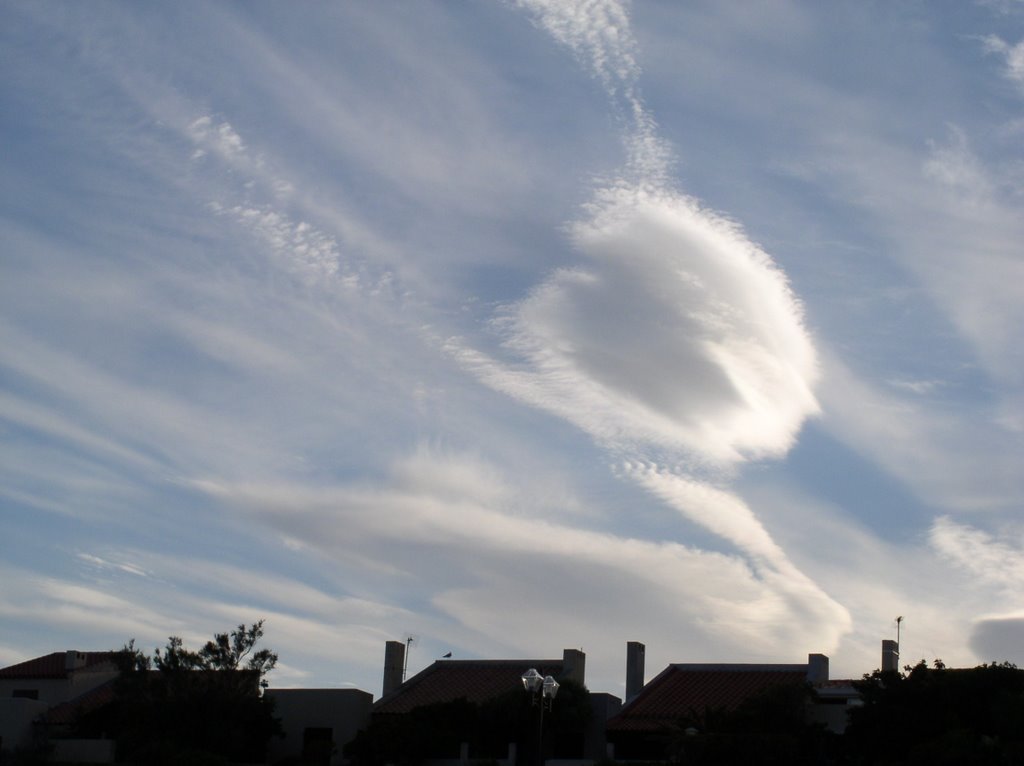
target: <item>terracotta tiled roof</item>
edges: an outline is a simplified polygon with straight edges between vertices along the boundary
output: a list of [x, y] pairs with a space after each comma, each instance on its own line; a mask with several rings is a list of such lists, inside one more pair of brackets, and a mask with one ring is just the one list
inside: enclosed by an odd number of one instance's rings
[[438, 660], [374, 704], [374, 713], [405, 713], [421, 706], [452, 701], [463, 698], [471, 702], [479, 703], [499, 696], [511, 690], [522, 687], [521, 676], [528, 668], [536, 668], [541, 675], [551, 675], [557, 678], [563, 671], [563, 660]]
[[[66, 662], [66, 652], [56, 652], [26, 661], [0, 669], [0, 679], [62, 679], [67, 677]], [[100, 652], [83, 652], [85, 659], [84, 664], [75, 670], [92, 669], [96, 666], [106, 662], [112, 662], [115, 652], [109, 651]]]
[[701, 713], [708, 709], [733, 710], [747, 699], [772, 686], [805, 683], [807, 679], [807, 665], [675, 664], [670, 666], [644, 687], [641, 692], [624, 706], [621, 712], [607, 722], [608, 731], [652, 731], [670, 727], [692, 712]]

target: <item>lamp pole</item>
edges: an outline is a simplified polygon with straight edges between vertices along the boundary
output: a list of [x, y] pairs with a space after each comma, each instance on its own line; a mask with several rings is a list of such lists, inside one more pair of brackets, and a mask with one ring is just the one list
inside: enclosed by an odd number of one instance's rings
[[524, 688], [530, 693], [532, 706], [539, 706], [539, 719], [537, 741], [537, 766], [543, 766], [543, 726], [545, 710], [551, 711], [552, 703], [557, 694], [559, 686], [558, 682], [550, 675], [542, 677], [535, 668], [531, 668], [522, 674], [521, 678]]

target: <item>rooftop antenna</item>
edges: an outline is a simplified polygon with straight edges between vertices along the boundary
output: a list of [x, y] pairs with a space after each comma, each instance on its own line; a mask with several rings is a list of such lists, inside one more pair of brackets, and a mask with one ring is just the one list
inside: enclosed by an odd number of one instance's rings
[[411, 647], [415, 641], [415, 636], [409, 634], [406, 638], [406, 648], [404, 660], [402, 679], [403, 683], [405, 682], [407, 675], [408, 664]]

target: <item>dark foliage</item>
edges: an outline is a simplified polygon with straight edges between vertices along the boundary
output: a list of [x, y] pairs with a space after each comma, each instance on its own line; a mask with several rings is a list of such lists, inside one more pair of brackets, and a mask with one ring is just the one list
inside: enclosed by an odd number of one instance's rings
[[668, 754], [675, 763], [707, 765], [744, 764], [815, 764], [827, 762], [828, 754], [834, 747], [831, 736], [821, 725], [807, 723], [807, 711], [814, 698], [813, 690], [806, 684], [772, 686], [746, 700], [735, 711], [707, 710], [692, 714], [680, 721], [676, 732], [668, 738]]
[[281, 733], [279, 721], [273, 717], [272, 702], [261, 695], [265, 674], [275, 666], [278, 656], [267, 649], [254, 649], [263, 635], [262, 620], [247, 628], [244, 624], [229, 633], [218, 634], [199, 651], [187, 650], [180, 638], [171, 637], [163, 651], [157, 649], [153, 658], [136, 649], [133, 640], [117, 654], [121, 675], [118, 681], [115, 720], [119, 759], [146, 764], [244, 762], [263, 761], [269, 739]]
[[541, 710], [523, 689], [511, 689], [508, 693], [479, 704], [462, 699], [418, 708], [408, 713], [375, 716], [370, 725], [345, 747], [344, 755], [356, 766], [381, 766], [388, 764], [411, 766], [429, 758], [459, 758], [461, 742], [469, 743], [469, 757], [475, 760], [492, 760], [506, 757], [509, 742], [518, 742], [519, 761], [525, 763], [533, 762], [539, 744], [546, 757], [577, 758], [582, 754], [583, 738], [592, 713], [587, 690], [581, 685], [566, 679], [561, 685], [551, 710], [544, 712], [543, 741], [539, 742]]
[[923, 660], [903, 674], [877, 671], [855, 684], [862, 696], [863, 705], [851, 712], [850, 725], [844, 737], [849, 763], [857, 764], [901, 765], [905, 764], [954, 765], [1024, 763], [1024, 672], [1009, 663], [985, 665], [970, 669], [948, 669], [938, 660], [930, 669]]

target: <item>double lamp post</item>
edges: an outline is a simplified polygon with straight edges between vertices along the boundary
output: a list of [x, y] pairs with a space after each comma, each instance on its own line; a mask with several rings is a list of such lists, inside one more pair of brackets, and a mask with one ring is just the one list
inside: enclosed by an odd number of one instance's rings
[[545, 710], [550, 711], [560, 685], [551, 675], [543, 676], [533, 667], [522, 674], [521, 678], [524, 688], [530, 693], [532, 706], [539, 706], [539, 720], [537, 742], [537, 762], [538, 766], [543, 763], [543, 756], [542, 751], [544, 714]]

